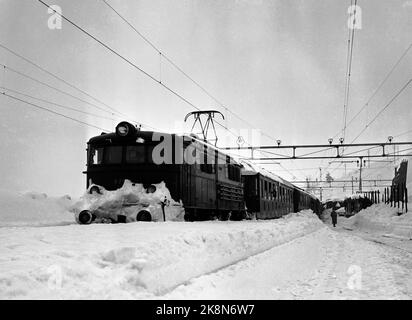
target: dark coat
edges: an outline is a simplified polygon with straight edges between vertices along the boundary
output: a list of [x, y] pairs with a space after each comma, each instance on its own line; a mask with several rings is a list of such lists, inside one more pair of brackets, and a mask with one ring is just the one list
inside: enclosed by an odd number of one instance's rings
[[336, 224], [337, 222], [337, 214], [335, 210], [333, 209], [331, 213], [332, 221], [333, 224]]

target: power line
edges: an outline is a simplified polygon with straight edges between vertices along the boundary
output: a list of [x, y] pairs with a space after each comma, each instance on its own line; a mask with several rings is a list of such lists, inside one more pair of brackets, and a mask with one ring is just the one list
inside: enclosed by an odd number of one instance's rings
[[87, 104], [104, 112], [114, 115], [114, 113], [92, 103], [77, 97], [63, 90], [57, 88], [45, 82], [39, 80], [26, 74], [15, 69], [0, 63], [0, 66], [2, 66], [7, 70], [8, 70], [25, 78], [42, 85], [47, 87], [62, 94], [70, 97], [79, 101]]
[[[362, 107], [351, 119], [347, 124], [348, 127], [360, 114], [369, 104], [389, 78], [400, 63], [407, 54], [412, 47], [412, 41], [409, 45], [403, 52], [396, 62], [392, 67], [385, 77], [374, 91], [367, 101]], [[343, 130], [341, 130], [332, 137], [336, 138], [342, 131]]]
[[404, 135], [412, 132], [412, 130], [408, 130], [408, 131], [402, 133], [394, 136], [394, 138], [396, 138]]
[[[176, 91], [172, 89], [157, 79], [152, 75], [141, 68], [121, 54], [99, 39], [91, 34], [87, 31], [71, 20], [55, 10], [42, 0], [36, 0], [50, 9], [56, 14], [76, 28], [91, 38], [105, 48], [135, 69], [142, 73], [146, 76], [153, 81], [157, 83], [164, 88], [190, 106], [200, 111], [201, 109], [199, 108], [191, 102]], [[225, 126], [215, 120], [216, 123], [236, 137], [238, 136], [230, 130]]]
[[[412, 47], [412, 41], [409, 45], [403, 52], [396, 62], [392, 67], [385, 77], [374, 91], [367, 101], [363, 106], [348, 123], [347, 126], [349, 126], [360, 114], [369, 104], [370, 102], [375, 96], [392, 74], [396, 68], [407, 54]], [[368, 124], [362, 131], [352, 142], [356, 140], [367, 128], [370, 125]], [[401, 134], [395, 137], [397, 137], [407, 133], [411, 132], [412, 131], [408, 131], [406, 132]], [[335, 134], [333, 138], [337, 137], [341, 131], [339, 131], [339, 132]], [[342, 165], [340, 163], [339, 167]]]
[[[346, 123], [347, 115], [348, 111], [349, 97], [350, 88], [350, 84], [352, 65], [353, 53], [353, 49], [355, 30], [356, 12], [357, 4], [357, 0], [355, 0], [354, 7], [354, 14], [351, 33], [349, 29], [348, 51], [347, 64], [346, 82], [345, 86], [344, 107], [344, 115], [343, 134], [343, 138], [345, 138], [347, 124]], [[352, 6], [352, 0], [351, 2], [351, 8]]]
[[68, 106], [67, 106], [54, 102], [48, 100], [35, 97], [28, 94], [5, 87], [0, 87], [0, 89], [2, 89], [22, 96], [36, 100], [42, 102], [49, 104], [65, 109], [72, 111], [81, 113], [87, 115], [104, 119], [109, 120], [115, 121], [115, 119], [97, 114], [84, 111], [80, 109]]
[[[137, 34], [158, 53], [161, 58], [163, 58], [173, 66], [177, 70], [182, 74], [200, 89], [210, 98], [213, 100], [225, 110], [253, 128], [255, 126], [237, 114], [227, 107], [219, 100], [213, 95], [203, 86], [186, 72], [180, 67], [159, 48], [153, 44], [154, 43], [145, 36], [129, 21], [117, 10], [113, 6], [109, 4], [107, 0], [102, 0], [103, 3], [108, 7], [122, 20]], [[272, 136], [264, 132], [261, 133], [266, 136], [272, 140], [273, 138]]]
[[44, 107], [38, 105], [30, 102], [11, 95], [4, 92], [3, 91], [2, 95], [18, 101], [22, 102], [35, 108], [40, 109], [53, 114], [57, 115], [76, 122], [91, 127], [101, 130], [106, 131], [110, 131], [110, 130], [96, 126], [80, 120], [76, 119], [60, 113]]
[[[70, 97], [81, 102], [91, 106], [99, 110], [109, 114], [113, 116], [115, 115], [115, 113], [107, 110], [95, 104], [80, 98], [72, 94], [60, 89], [53, 86], [45, 82], [39, 80], [15, 69], [0, 63], [0, 66], [3, 66], [5, 70], [8, 70], [25, 78], [37, 83], [46, 87], [62, 94]], [[139, 122], [133, 121], [135, 123], [140, 124], [146, 127], [153, 128], [154, 130], [154, 128], [148, 125]], [[120, 115], [122, 114], [118, 113], [116, 113]]]
[[[199, 111], [202, 110], [195, 105], [195, 104], [191, 102], [176, 91], [169, 87], [141, 68], [139, 67], [128, 59], [106, 44], [72, 21], [66, 17], [49, 6], [48, 4], [41, 0], [36, 0], [45, 6], [49, 8], [63, 19], [85, 34], [90, 37], [115, 55], [120, 58], [125, 62], [151, 79], [187, 104]], [[216, 120], [213, 121], [235, 137], [237, 137], [236, 133], [235, 133], [222, 124]], [[250, 145], [249, 143], [246, 144]]]
[[361, 131], [352, 141], [351, 143], [352, 143], [359, 138], [360, 135], [378, 118], [392, 103], [409, 85], [412, 81], [412, 79], [410, 79], [396, 94], [375, 116]]
[[109, 109], [115, 112], [124, 116], [128, 117], [127, 115], [123, 114], [117, 110], [98, 99], [85, 91], [76, 86], [60, 77], [34, 62], [9, 48], [1, 43], [0, 42], [0, 47], [12, 54], [18, 57], [24, 61], [35, 67], [40, 70], [54, 78], [62, 82], [68, 86], [78, 91], [92, 99], [97, 102], [103, 105]]

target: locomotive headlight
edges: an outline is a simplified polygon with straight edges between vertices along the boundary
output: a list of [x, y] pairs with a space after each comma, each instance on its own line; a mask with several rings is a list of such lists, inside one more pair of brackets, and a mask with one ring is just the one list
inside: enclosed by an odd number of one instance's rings
[[129, 129], [127, 125], [119, 125], [117, 128], [117, 134], [121, 136], [127, 136], [128, 132], [129, 134]]
[[123, 121], [124, 122], [120, 122], [116, 127], [116, 133], [118, 136], [125, 137], [129, 137], [133, 136], [136, 132], [137, 130], [135, 126], [130, 123]]

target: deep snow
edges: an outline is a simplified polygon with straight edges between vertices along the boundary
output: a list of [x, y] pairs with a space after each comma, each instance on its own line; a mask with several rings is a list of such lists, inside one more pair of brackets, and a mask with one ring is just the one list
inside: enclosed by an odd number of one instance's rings
[[0, 234], [0, 298], [49, 298], [89, 299], [150, 298], [164, 295], [176, 287], [196, 277], [215, 271], [324, 227], [318, 218], [310, 210], [276, 220], [264, 221], [222, 222], [217, 221], [192, 223], [178, 222], [146, 222], [110, 225], [104, 224], [76, 225], [36, 228], [31, 227], [11, 228], [3, 228]]
[[406, 254], [395, 249], [370, 242], [358, 237], [333, 231], [325, 227], [245, 260], [217, 272], [197, 278], [185, 285], [180, 286], [163, 298], [170, 299], [326, 299], [411, 299], [412, 293], [412, 278], [409, 273], [412, 266], [411, 254]]
[[104, 224], [78, 225], [71, 210], [79, 204], [68, 197], [51, 198], [38, 192], [13, 195], [2, 192], [0, 196], [0, 299], [243, 299], [410, 299], [412, 295], [412, 242], [408, 239], [412, 224], [411, 213], [397, 217], [397, 210], [385, 205], [375, 205], [350, 218], [338, 217], [337, 229], [323, 223], [310, 211], [294, 213], [277, 220], [230, 222], [138, 222], [126, 224]]
[[361, 211], [357, 214], [347, 219], [341, 219], [343, 225], [347, 228], [375, 234], [376, 235], [383, 235], [389, 237], [396, 237], [400, 239], [412, 240], [412, 213], [410, 212], [398, 215], [399, 209], [386, 204], [375, 204]]
[[33, 226], [62, 225], [75, 223], [74, 216], [70, 210], [74, 202], [69, 196], [55, 197], [48, 197], [45, 193], [29, 192], [16, 194], [6, 191], [0, 191], [0, 227], [9, 226]]

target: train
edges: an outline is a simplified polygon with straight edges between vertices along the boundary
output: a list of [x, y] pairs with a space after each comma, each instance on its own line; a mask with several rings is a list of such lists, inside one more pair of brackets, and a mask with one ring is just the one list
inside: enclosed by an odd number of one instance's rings
[[[83, 172], [86, 176], [86, 187], [89, 193], [99, 194], [101, 190], [115, 190], [121, 188], [126, 180], [143, 185], [148, 193], [156, 191], [155, 184], [164, 183], [169, 191], [172, 199], [181, 203], [184, 209], [184, 220], [193, 221], [217, 219], [222, 220], [240, 220], [248, 218], [265, 219], [279, 218], [291, 212], [297, 212], [304, 209], [311, 209], [320, 215], [321, 203], [315, 196], [270, 172], [256, 168], [252, 163], [238, 159], [225, 153], [194, 135], [181, 135], [152, 131], [144, 131], [128, 122], [122, 121], [116, 127], [114, 132], [106, 133], [91, 138], [87, 144], [87, 170]], [[154, 214], [140, 206], [133, 212], [128, 211], [128, 216], [133, 215], [132, 221], [152, 221]], [[86, 224], [93, 222], [99, 214], [87, 209], [79, 213], [79, 223]], [[125, 222], [126, 218], [119, 213], [118, 217], [111, 215], [112, 222]]]

